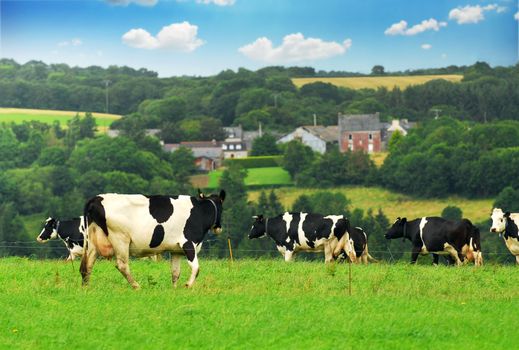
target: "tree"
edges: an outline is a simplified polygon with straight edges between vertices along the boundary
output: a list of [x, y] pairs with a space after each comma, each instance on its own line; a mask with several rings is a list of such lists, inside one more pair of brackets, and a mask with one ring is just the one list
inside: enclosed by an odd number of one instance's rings
[[459, 221], [462, 219], [463, 215], [462, 211], [459, 207], [455, 206], [447, 206], [442, 210], [441, 217], [445, 219], [455, 221]]
[[270, 134], [266, 133], [266, 134], [253, 140], [252, 145], [251, 156], [277, 155], [281, 153], [276, 143], [276, 138]]
[[294, 202], [292, 206], [292, 211], [297, 212], [312, 212], [314, 211], [312, 203], [310, 197], [307, 195], [300, 195]]
[[314, 159], [314, 154], [313, 150], [309, 147], [296, 140], [294, 140], [287, 143], [283, 156], [283, 168], [288, 171], [292, 179], [294, 179], [295, 175], [299, 173], [310, 166]]
[[494, 208], [501, 208], [505, 212], [519, 212], [519, 189], [517, 190], [510, 186], [506, 186], [497, 196], [493, 205]]
[[172, 163], [173, 178], [180, 188], [183, 193], [186, 193], [192, 188], [189, 180], [189, 176], [195, 173], [196, 169], [195, 163], [195, 159], [191, 150], [185, 147], [181, 147], [171, 154], [170, 159]]
[[269, 216], [276, 216], [284, 212], [284, 211], [283, 207], [274, 191], [275, 190], [271, 190], [268, 200], [269, 206], [269, 213], [268, 211]]
[[6, 203], [0, 205], [0, 242], [9, 243], [10, 247], [0, 247], [0, 255], [28, 255], [30, 252], [27, 246], [22, 245], [16, 248], [17, 242], [29, 241], [29, 239], [21, 218], [15, 207], [14, 203]]
[[376, 65], [372, 67], [371, 75], [384, 75], [385, 73], [385, 71], [384, 66], [380, 65]]

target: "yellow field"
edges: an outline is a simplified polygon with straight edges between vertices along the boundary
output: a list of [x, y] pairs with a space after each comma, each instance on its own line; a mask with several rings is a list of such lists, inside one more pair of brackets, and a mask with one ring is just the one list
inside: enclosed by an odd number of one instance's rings
[[314, 82], [318, 82], [330, 83], [339, 87], [345, 87], [353, 89], [360, 89], [364, 88], [375, 89], [379, 87], [384, 87], [391, 89], [396, 86], [402, 89], [412, 85], [419, 85], [435, 79], [442, 79], [453, 82], [459, 82], [464, 77], [461, 75], [424, 75], [420, 76], [394, 76], [372, 77], [351, 77], [311, 78], [293, 78], [292, 82], [298, 87]]
[[[399, 217], [415, 218], [425, 216], [440, 216], [443, 209], [447, 206], [454, 205], [460, 208], [463, 212], [463, 216], [474, 222], [480, 222], [489, 218], [492, 207], [493, 199], [480, 199], [472, 200], [454, 196], [444, 199], [418, 199], [391, 191], [376, 187], [344, 187], [328, 189], [330, 191], [343, 193], [351, 202], [351, 208], [359, 208], [365, 210], [371, 208], [376, 212], [380, 208], [391, 221]], [[311, 194], [321, 190], [317, 189], [305, 189], [289, 187], [274, 189], [282, 204], [286, 209], [290, 209], [294, 201], [302, 194]], [[260, 191], [250, 191], [248, 200], [257, 202], [259, 197]]]

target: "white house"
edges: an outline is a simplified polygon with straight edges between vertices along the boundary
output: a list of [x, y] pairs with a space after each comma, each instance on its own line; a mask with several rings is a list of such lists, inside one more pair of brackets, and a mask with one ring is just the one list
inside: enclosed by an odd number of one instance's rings
[[294, 140], [298, 140], [311, 148], [316, 152], [323, 154], [331, 147], [338, 144], [339, 136], [339, 131], [338, 126], [324, 126], [318, 125], [316, 126], [303, 126], [299, 127], [292, 132], [284, 136], [277, 141], [277, 143], [286, 143]]

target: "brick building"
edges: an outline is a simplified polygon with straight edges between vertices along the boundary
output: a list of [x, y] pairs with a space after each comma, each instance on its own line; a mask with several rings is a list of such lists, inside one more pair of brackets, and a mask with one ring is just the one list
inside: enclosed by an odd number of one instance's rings
[[339, 148], [341, 152], [362, 150], [367, 153], [380, 152], [382, 149], [382, 134], [381, 132], [382, 126], [380, 122], [379, 113], [373, 114], [351, 115], [343, 115], [339, 114], [338, 118], [339, 134]]

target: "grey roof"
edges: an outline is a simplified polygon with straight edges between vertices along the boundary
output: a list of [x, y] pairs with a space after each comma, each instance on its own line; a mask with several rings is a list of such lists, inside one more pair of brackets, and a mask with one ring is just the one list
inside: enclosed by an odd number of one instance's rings
[[342, 131], [380, 131], [382, 126], [380, 122], [379, 113], [373, 114], [351, 115], [339, 115], [338, 121], [339, 123], [339, 129]]
[[226, 134], [226, 137], [231, 138], [235, 138], [242, 139], [243, 137], [243, 130], [241, 125], [237, 126], [231, 127], [223, 127], [224, 130]]
[[176, 151], [180, 147], [184, 147], [188, 148], [192, 151], [195, 158], [201, 157], [205, 157], [215, 159], [221, 158], [223, 153], [222, 148], [222, 143], [214, 141], [196, 141], [194, 142], [182, 142], [179, 144], [166, 144], [163, 146], [164, 150], [172, 152]]
[[303, 126], [302, 128], [326, 142], [338, 142], [339, 136], [339, 127], [337, 126], [326, 126], [318, 125], [316, 126]]

